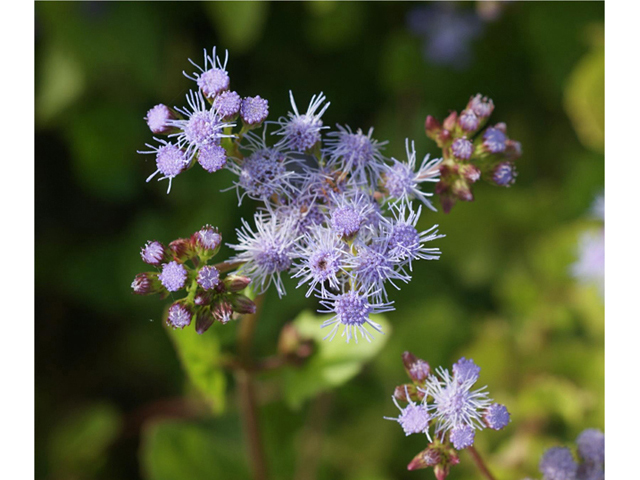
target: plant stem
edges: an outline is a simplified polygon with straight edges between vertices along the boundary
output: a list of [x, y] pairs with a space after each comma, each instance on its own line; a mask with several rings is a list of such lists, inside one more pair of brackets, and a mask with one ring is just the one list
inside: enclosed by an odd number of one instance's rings
[[266, 460], [261, 437], [253, 376], [252, 342], [257, 320], [260, 314], [264, 297], [261, 295], [255, 298], [256, 308], [256, 313], [244, 316], [239, 327], [238, 340], [238, 351], [242, 367], [236, 371], [236, 378], [240, 400], [240, 412], [247, 444], [254, 480], [264, 480], [268, 479]]
[[468, 451], [472, 457], [476, 465], [482, 474], [489, 480], [495, 480], [495, 477], [491, 474], [479, 453], [473, 446], [472, 446], [467, 448]]

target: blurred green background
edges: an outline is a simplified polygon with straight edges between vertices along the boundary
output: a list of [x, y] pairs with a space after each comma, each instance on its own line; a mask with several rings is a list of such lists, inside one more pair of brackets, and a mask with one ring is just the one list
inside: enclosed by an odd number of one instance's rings
[[[407, 348], [435, 365], [449, 366], [461, 355], [474, 358], [494, 399], [507, 405], [514, 421], [504, 431], [479, 433], [476, 443], [499, 478], [537, 476], [537, 461], [546, 446], [571, 443], [584, 427], [604, 428], [604, 306], [596, 287], [576, 284], [569, 274], [580, 232], [596, 227], [586, 212], [604, 186], [604, 3], [594, 2], [504, 3], [497, 19], [483, 22], [482, 32], [470, 45], [470, 62], [463, 69], [435, 64], [423, 56], [423, 39], [407, 28], [407, 17], [419, 3], [223, 3], [36, 3], [36, 53], [36, 477], [43, 479], [241, 479], [249, 476], [231, 377], [220, 377], [218, 404], [213, 407], [188, 380], [161, 320], [164, 306], [154, 298], [132, 296], [129, 286], [135, 274], [145, 269], [138, 251], [147, 239], [166, 241], [190, 234], [207, 222], [218, 226], [229, 243], [235, 240], [234, 228], [256, 207], [249, 202], [237, 209], [235, 192], [219, 193], [233, 180], [229, 171], [209, 175], [196, 168], [177, 179], [168, 197], [165, 183], [143, 183], [154, 168], [152, 159], [136, 154], [151, 138], [143, 119], [148, 109], [159, 102], [180, 106], [191, 84], [180, 71], [191, 71], [187, 58], [201, 62], [203, 48], [229, 48], [232, 87], [243, 95], [260, 95], [269, 100], [272, 120], [287, 113], [289, 88], [304, 105], [312, 94], [323, 90], [331, 102], [324, 123], [376, 128], [375, 138], [390, 141], [386, 153], [403, 159], [405, 137], [415, 139], [419, 154], [438, 153], [422, 129], [427, 113], [442, 119], [450, 109], [461, 110], [472, 93], [488, 94], [497, 105], [491, 121], [507, 121], [510, 137], [523, 142], [517, 183], [508, 190], [477, 184], [475, 203], [457, 204], [451, 214], [431, 213], [422, 216], [421, 227], [440, 223], [442, 260], [416, 264], [412, 283], [392, 295], [398, 309], [387, 316], [392, 328], [381, 351], [351, 381], [294, 407], [286, 400], [287, 383], [274, 375], [260, 378], [261, 414], [273, 478], [370, 480], [433, 478], [432, 471], [406, 472], [406, 463], [425, 446], [424, 438], [405, 437], [399, 427], [381, 417], [397, 415], [390, 397], [395, 386], [405, 381], [400, 355]], [[269, 293], [255, 347], [263, 355], [273, 354], [280, 327], [316, 304], [288, 282], [289, 295], [281, 300]], [[207, 332], [222, 350], [234, 342], [236, 323]], [[451, 479], [479, 478], [465, 452], [461, 464], [452, 470]], [[454, 8], [477, 15], [477, 4], [463, 1]]]

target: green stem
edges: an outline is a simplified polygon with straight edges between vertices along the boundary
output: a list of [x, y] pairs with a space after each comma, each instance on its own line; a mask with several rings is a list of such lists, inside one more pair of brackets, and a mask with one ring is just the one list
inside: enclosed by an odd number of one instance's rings
[[236, 371], [236, 377], [240, 402], [240, 411], [248, 449], [254, 480], [264, 480], [268, 479], [266, 458], [261, 437], [253, 374], [252, 341], [264, 298], [262, 294], [255, 299], [256, 307], [256, 313], [244, 316], [239, 327], [238, 340], [238, 351], [242, 367]]
[[488, 469], [482, 458], [478, 452], [473, 446], [472, 446], [467, 448], [467, 452], [468, 451], [472, 457], [477, 467], [484, 476], [489, 480], [495, 480], [495, 478]]

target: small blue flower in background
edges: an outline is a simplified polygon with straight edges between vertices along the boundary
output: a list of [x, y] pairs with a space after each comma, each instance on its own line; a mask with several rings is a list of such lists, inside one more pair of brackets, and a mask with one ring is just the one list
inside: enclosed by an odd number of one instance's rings
[[571, 265], [571, 273], [580, 283], [587, 284], [591, 284], [597, 286], [601, 296], [604, 297], [605, 279], [605, 241], [604, 218], [604, 196], [601, 195], [596, 198], [591, 209], [591, 213], [596, 219], [601, 221], [602, 225], [596, 230], [590, 230], [583, 232], [578, 242], [577, 253], [578, 258], [575, 263]]
[[415, 34], [423, 38], [423, 50], [425, 58], [434, 64], [452, 67], [459, 70], [467, 68], [472, 60], [472, 43], [479, 38], [483, 31], [483, 22], [474, 11], [460, 9], [453, 5], [444, 2], [439, 4], [416, 7], [407, 14], [407, 23], [410, 30]]

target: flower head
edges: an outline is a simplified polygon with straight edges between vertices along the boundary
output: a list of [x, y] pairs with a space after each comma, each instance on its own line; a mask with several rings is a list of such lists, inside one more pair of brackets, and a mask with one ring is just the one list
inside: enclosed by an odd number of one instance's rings
[[223, 120], [232, 120], [240, 111], [242, 100], [240, 96], [236, 91], [226, 90], [217, 95], [213, 101], [213, 106], [216, 110], [219, 117]]
[[453, 366], [452, 370], [453, 370], [454, 377], [459, 383], [463, 383], [467, 381], [471, 381], [476, 382], [479, 376], [480, 367], [476, 365], [472, 359], [466, 359], [465, 357], [461, 357]]
[[507, 409], [504, 405], [496, 403], [492, 403], [487, 409], [484, 414], [485, 424], [490, 428], [496, 430], [500, 430], [506, 426], [510, 421], [510, 415]]
[[436, 371], [438, 375], [431, 375], [426, 383], [424, 392], [433, 398], [433, 404], [428, 405], [436, 422], [436, 432], [453, 431], [454, 427], [467, 426], [473, 429], [483, 429], [482, 415], [491, 402], [484, 387], [474, 390], [472, 388], [477, 378], [457, 378], [457, 374], [450, 375], [449, 371], [440, 367]]
[[455, 449], [460, 450], [472, 446], [474, 442], [475, 435], [475, 431], [470, 425], [460, 424], [462, 425], [457, 425], [451, 429], [450, 434], [450, 439]]
[[419, 404], [409, 400], [407, 406], [403, 408], [399, 405], [396, 398], [392, 395], [392, 399], [397, 408], [401, 411], [397, 418], [385, 417], [387, 419], [397, 421], [403, 429], [407, 437], [412, 434], [421, 433], [426, 434], [430, 442], [431, 440], [428, 430], [429, 428], [431, 417], [425, 405], [421, 403]]
[[471, 156], [473, 152], [473, 146], [472, 142], [465, 137], [461, 137], [454, 140], [451, 146], [451, 150], [453, 155], [457, 158], [461, 160], [468, 160]]
[[215, 144], [208, 144], [200, 148], [197, 159], [202, 168], [208, 172], [213, 173], [223, 168], [227, 162], [227, 155], [226, 151], [222, 146]]
[[326, 283], [330, 288], [338, 289], [338, 275], [344, 271], [345, 260], [348, 254], [345, 250], [345, 244], [328, 228], [318, 225], [312, 225], [305, 233], [301, 240], [297, 255], [300, 261], [295, 267], [294, 278], [301, 278], [298, 287], [308, 282], [309, 286], [306, 294], [307, 298], [317, 286], [324, 292]]
[[205, 97], [209, 98], [213, 98], [218, 94], [228, 89], [230, 81], [226, 68], [228, 60], [228, 51], [225, 51], [225, 59], [222, 63], [216, 54], [216, 49], [214, 46], [211, 57], [207, 55], [206, 48], [204, 51], [204, 69], [189, 59], [189, 62], [197, 68], [200, 72], [194, 72], [191, 76], [184, 72], [182, 73], [189, 79], [195, 81]]
[[268, 100], [261, 98], [259, 95], [254, 97], [247, 97], [242, 100], [240, 111], [240, 115], [244, 123], [248, 125], [259, 125], [268, 117], [269, 111]]
[[383, 157], [380, 151], [387, 142], [379, 142], [371, 137], [373, 131], [371, 127], [366, 135], [360, 128], [354, 133], [348, 126], [344, 127], [338, 125], [338, 131], [327, 133], [326, 150], [330, 160], [330, 165], [344, 173], [349, 173], [359, 182], [366, 181], [368, 174], [374, 186], [377, 182], [384, 165]]
[[192, 317], [192, 313], [187, 306], [180, 302], [176, 302], [170, 306], [167, 319], [167, 324], [175, 329], [178, 328], [182, 329], [190, 324]]
[[354, 196], [343, 195], [334, 197], [330, 218], [330, 226], [334, 233], [338, 236], [346, 239], [351, 238], [359, 232], [364, 223], [374, 211], [373, 201], [365, 195], [359, 193]]
[[159, 266], [162, 262], [165, 256], [165, 248], [160, 242], [156, 241], [148, 241], [145, 245], [141, 250], [141, 257], [144, 262], [151, 265], [155, 266]]
[[210, 225], [204, 225], [199, 231], [194, 234], [196, 244], [205, 250], [214, 251], [221, 245], [222, 237], [217, 228], [213, 227]]
[[500, 153], [505, 151], [506, 147], [507, 136], [501, 129], [494, 127], [488, 127], [485, 131], [482, 136], [483, 141], [483, 145], [488, 152], [493, 153]]
[[203, 266], [198, 272], [197, 279], [197, 283], [205, 290], [210, 290], [217, 286], [220, 282], [219, 273], [215, 266]]
[[492, 179], [495, 184], [499, 186], [509, 186], [515, 182], [516, 173], [514, 165], [510, 162], [500, 162], [495, 168], [492, 175]]
[[177, 128], [178, 132], [170, 134], [169, 137], [176, 137], [178, 145], [186, 148], [186, 155], [190, 160], [196, 151], [206, 146], [213, 144], [218, 144], [222, 138], [229, 137], [233, 137], [233, 135], [224, 133], [225, 128], [234, 126], [234, 124], [222, 121], [215, 108], [207, 108], [207, 104], [201, 92], [190, 91], [186, 96], [187, 101], [189, 108], [176, 108], [185, 118], [170, 121], [169, 124], [173, 127]]
[[315, 146], [321, 139], [321, 130], [325, 128], [321, 119], [322, 116], [331, 103], [328, 102], [324, 104], [326, 97], [321, 93], [312, 97], [306, 113], [300, 114], [291, 91], [290, 92], [290, 98], [293, 111], [289, 113], [289, 118], [281, 117], [278, 122], [281, 128], [272, 133], [283, 137], [275, 146], [282, 147], [298, 152], [305, 152]]
[[148, 111], [145, 119], [152, 133], [157, 134], [164, 134], [169, 132], [171, 128], [168, 122], [171, 120], [176, 118], [175, 115], [170, 108], [163, 104], [158, 104]]
[[334, 313], [331, 318], [323, 322], [321, 328], [333, 326], [328, 334], [325, 338], [333, 339], [340, 327], [344, 327], [341, 336], [345, 337], [348, 344], [353, 337], [358, 343], [358, 334], [370, 342], [372, 337], [370, 332], [365, 328], [368, 325], [378, 332], [383, 333], [380, 325], [369, 318], [370, 315], [393, 310], [392, 302], [386, 303], [369, 302], [369, 292], [351, 290], [345, 293], [335, 294], [328, 292], [321, 298], [320, 303], [327, 309], [318, 311], [321, 312]]
[[187, 271], [183, 265], [175, 261], [172, 261], [163, 265], [159, 278], [163, 286], [169, 291], [177, 291], [184, 287], [187, 276]]
[[539, 468], [544, 477], [544, 480], [575, 480], [577, 472], [578, 466], [573, 457], [570, 450], [564, 447], [554, 447], [547, 450], [540, 461]]
[[237, 229], [239, 244], [228, 245], [239, 253], [228, 262], [242, 262], [241, 272], [251, 278], [256, 286], [258, 293], [263, 293], [273, 282], [280, 297], [285, 293], [281, 278], [281, 273], [289, 270], [296, 255], [295, 250], [295, 245], [298, 239], [295, 235], [294, 224], [294, 219], [290, 217], [281, 218], [268, 212], [258, 212], [254, 215], [255, 227], [255, 233], [243, 218], [243, 228]]
[[383, 185], [391, 197], [399, 201], [410, 202], [411, 199], [416, 198], [423, 202], [426, 206], [432, 210], [436, 210], [432, 203], [427, 199], [434, 194], [422, 192], [419, 187], [422, 182], [437, 182], [440, 176], [438, 165], [441, 163], [442, 159], [429, 160], [428, 154], [422, 162], [417, 172], [415, 171], [416, 165], [416, 154], [414, 141], [409, 144], [408, 138], [406, 144], [406, 149], [408, 160], [407, 162], [401, 162], [392, 157], [393, 165], [386, 165], [383, 175]]
[[151, 149], [150, 151], [140, 151], [137, 153], [152, 154], [156, 154], [156, 164], [157, 170], [146, 179], [147, 183], [159, 173], [163, 175], [158, 180], [168, 179], [169, 183], [167, 193], [169, 193], [172, 185], [172, 179], [184, 171], [188, 166], [190, 162], [185, 153], [180, 147], [171, 143], [154, 137], [161, 145], [156, 147], [149, 144], [145, 145]]
[[605, 453], [604, 435], [600, 430], [594, 429], [587, 429], [581, 432], [576, 441], [579, 453], [581, 458], [586, 461], [600, 464], [604, 463]]

